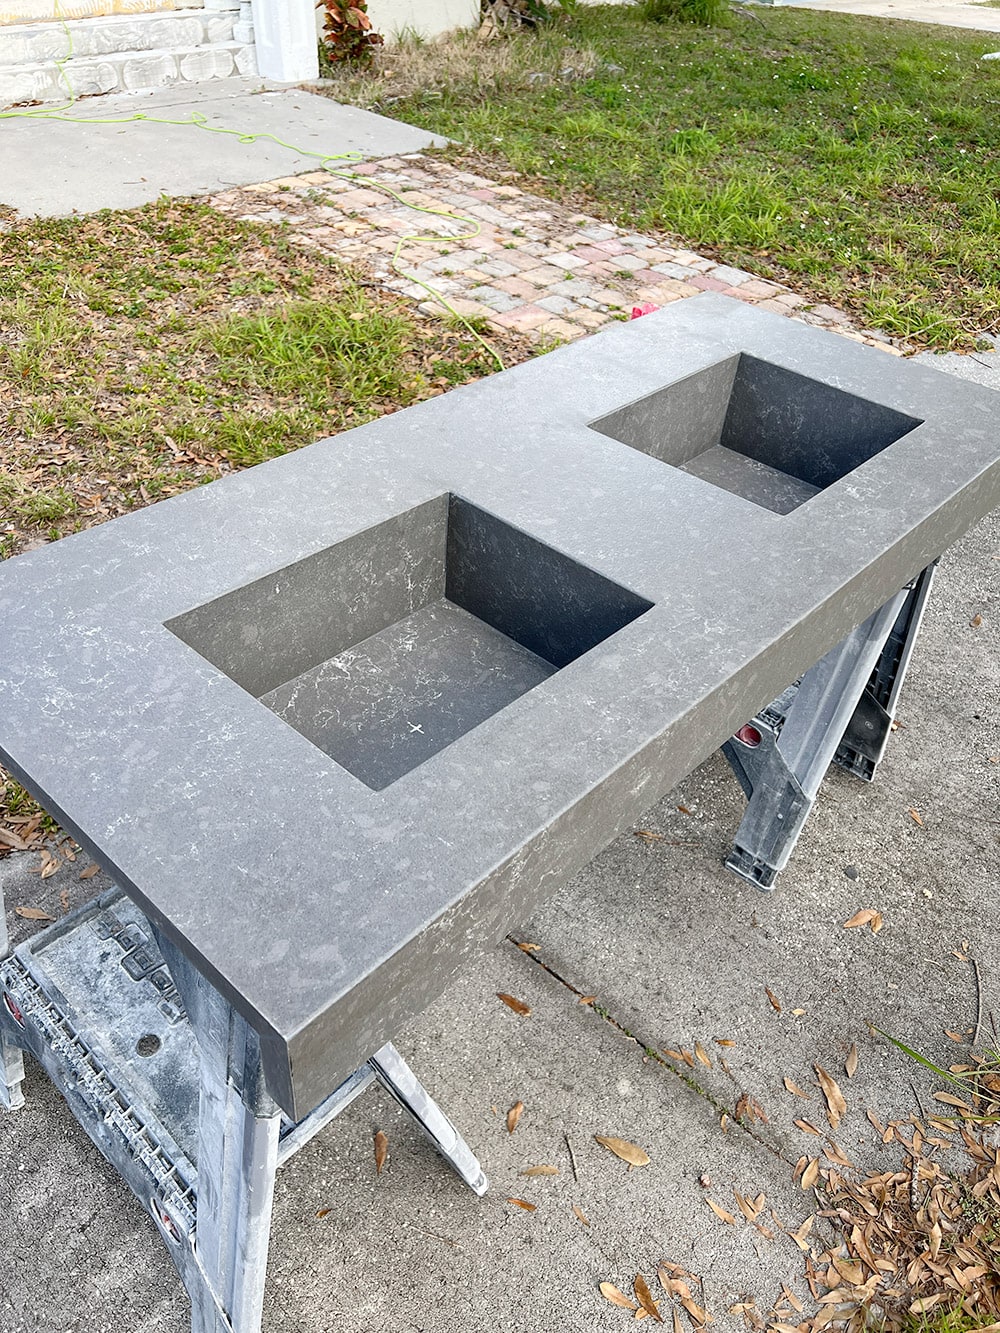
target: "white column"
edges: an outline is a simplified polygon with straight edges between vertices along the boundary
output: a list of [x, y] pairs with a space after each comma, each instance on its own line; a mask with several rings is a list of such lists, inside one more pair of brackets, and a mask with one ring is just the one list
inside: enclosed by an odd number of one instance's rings
[[258, 70], [263, 77], [283, 82], [292, 82], [315, 79], [318, 75], [317, 39], [313, 0], [252, 0], [253, 19]]

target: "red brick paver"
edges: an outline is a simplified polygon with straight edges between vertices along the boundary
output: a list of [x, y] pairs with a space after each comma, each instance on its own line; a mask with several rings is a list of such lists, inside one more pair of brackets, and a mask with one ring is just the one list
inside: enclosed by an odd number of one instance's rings
[[[218, 209], [242, 219], [288, 220], [300, 242], [348, 260], [366, 260], [384, 286], [413, 300], [427, 313], [442, 314], [449, 308], [540, 340], [570, 340], [628, 316], [634, 304], [665, 304], [710, 290], [824, 327], [902, 356], [905, 349], [880, 335], [854, 328], [848, 316], [828, 305], [814, 304], [781, 285], [670, 244], [664, 238], [631, 233], [524, 191], [509, 182], [498, 182], [461, 170], [443, 159], [416, 154], [357, 164], [342, 177], [322, 170], [227, 191], [211, 200]], [[431, 217], [408, 204], [435, 211]]]

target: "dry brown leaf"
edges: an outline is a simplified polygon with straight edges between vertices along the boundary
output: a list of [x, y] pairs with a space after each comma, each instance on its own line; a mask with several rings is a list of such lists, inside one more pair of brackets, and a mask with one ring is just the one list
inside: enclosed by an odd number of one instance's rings
[[911, 818], [918, 826], [923, 827], [924, 825], [924, 821], [918, 811], [914, 808], [909, 808], [908, 812]]
[[506, 1005], [517, 1014], [521, 1016], [528, 1016], [531, 1012], [530, 1006], [513, 996], [505, 993], [498, 992], [497, 997]]
[[592, 1005], [596, 1002], [597, 995], [583, 995], [578, 998], [578, 1004], [588, 1006]]
[[803, 1172], [800, 1183], [803, 1190], [807, 1190], [814, 1185], [818, 1177], [820, 1164], [818, 1157], [810, 1161]]
[[15, 850], [28, 850], [29, 844], [19, 836], [8, 829], [0, 828], [0, 843], [9, 847]]
[[845, 1071], [848, 1078], [852, 1078], [857, 1071], [859, 1058], [856, 1044], [853, 1042], [845, 1062]]
[[607, 1148], [618, 1157], [633, 1167], [648, 1165], [651, 1160], [644, 1150], [631, 1142], [612, 1136], [594, 1135], [595, 1139], [598, 1143]]
[[871, 921], [870, 927], [873, 934], [877, 934], [881, 929], [883, 925], [883, 917], [881, 912], [876, 911]]
[[637, 1274], [634, 1280], [634, 1289], [636, 1298], [644, 1311], [658, 1322], [662, 1324], [663, 1320], [656, 1303], [653, 1299], [647, 1284], [645, 1280], [641, 1274]]
[[765, 992], [771, 1005], [776, 1012], [781, 1013], [782, 1011], [782, 1006], [777, 998], [770, 988], [765, 987]]
[[866, 1110], [866, 1118], [879, 1135], [885, 1134], [885, 1127], [874, 1112], [870, 1108]]
[[871, 922], [877, 913], [872, 909], [865, 908], [858, 911], [847, 920], [842, 923], [844, 928], [848, 929], [852, 928], [861, 927]]
[[911, 1314], [920, 1314], [925, 1313], [945, 1298], [945, 1292], [939, 1292], [933, 1295], [920, 1298], [913, 1301], [908, 1308]]
[[783, 1077], [783, 1081], [784, 1087], [791, 1093], [804, 1099], [811, 1100], [810, 1094], [801, 1089], [800, 1087], [787, 1077]]
[[693, 813], [692, 810], [685, 805], [681, 804], [676, 807], [679, 812], [686, 815], [690, 815]]
[[795, 1311], [799, 1313], [803, 1312], [804, 1306], [801, 1300], [791, 1291], [787, 1285], [782, 1284], [782, 1290], [785, 1298]]
[[15, 913], [19, 916], [28, 920], [53, 922], [57, 919], [42, 909], [31, 907], [16, 906]]
[[823, 1137], [822, 1131], [817, 1128], [810, 1122], [804, 1119], [795, 1119], [794, 1124], [805, 1132], [816, 1136]]
[[828, 1120], [832, 1129], [836, 1129], [847, 1110], [846, 1101], [836, 1081], [819, 1065], [814, 1065], [815, 1070], [827, 1103]]
[[633, 829], [633, 835], [646, 840], [664, 840], [664, 835], [645, 829]]
[[319, 1210], [315, 1214], [317, 1218], [321, 1219], [326, 1217], [331, 1213], [332, 1209], [328, 1208], [324, 1208]]
[[589, 1220], [581, 1209], [577, 1205], [573, 1205], [572, 1210], [577, 1219], [585, 1226], [589, 1227], [590, 1224]]
[[40, 875], [43, 880], [48, 878], [55, 874], [59, 868], [59, 863], [55, 860], [48, 860], [41, 868]]
[[679, 1315], [675, 1307], [671, 1308], [673, 1328], [673, 1333], [682, 1333], [682, 1327]]
[[828, 1159], [843, 1167], [848, 1170], [853, 1169], [853, 1164], [836, 1143], [829, 1140], [824, 1152]]
[[78, 878], [81, 880], [86, 880], [91, 878], [99, 872], [100, 868], [97, 863], [92, 863], [81, 871]]
[[806, 1238], [815, 1220], [815, 1214], [808, 1216], [795, 1233], [788, 1233], [803, 1252], [809, 1249]]
[[520, 950], [530, 954], [539, 951], [541, 947], [539, 944], [527, 942], [519, 942], [517, 946]]
[[702, 1328], [713, 1321], [711, 1316], [706, 1311], [690, 1298], [681, 1298], [681, 1304], [688, 1314], [696, 1330]]
[[755, 1222], [764, 1202], [764, 1195], [760, 1194], [753, 1200], [747, 1198], [734, 1188], [733, 1192], [741, 1211], [748, 1222]]
[[517, 1101], [508, 1111], [506, 1118], [506, 1125], [509, 1134], [512, 1134], [520, 1121], [525, 1109], [523, 1101]]
[[934, 1100], [967, 1111], [972, 1109], [968, 1104], [952, 1094], [945, 1092], [936, 1092], [932, 1094]]
[[670, 1048], [662, 1048], [664, 1054], [668, 1055], [671, 1058], [683, 1062], [683, 1057], [680, 1051]]
[[528, 1212], [534, 1212], [536, 1209], [536, 1205], [522, 1199], [514, 1197], [508, 1197], [507, 1202], [516, 1206], [519, 1208]]
[[737, 1222], [734, 1217], [726, 1210], [709, 1198], [704, 1200], [718, 1218], [726, 1224], [735, 1227]]
[[735, 1040], [716, 1037], [712, 1039], [716, 1042], [715, 1043], [723, 1047], [734, 1047], [736, 1044]]
[[969, 622], [971, 627], [978, 628], [983, 624], [983, 618], [980, 613], [976, 613]]
[[70, 904], [68, 891], [65, 888], [60, 891], [60, 904], [61, 910], [65, 913], [69, 911]]
[[695, 1055], [700, 1062], [707, 1068], [712, 1068], [711, 1061], [700, 1041], [695, 1041]]
[[520, 1174], [529, 1177], [552, 1176], [559, 1174], [559, 1170], [556, 1166], [545, 1164], [535, 1165], [521, 1171]]
[[601, 1282], [599, 1289], [606, 1300], [617, 1307], [629, 1310], [633, 1312], [639, 1307], [632, 1301], [611, 1282]]
[[381, 1175], [387, 1160], [388, 1154], [388, 1137], [380, 1130], [374, 1135], [374, 1148], [376, 1168], [377, 1175]]

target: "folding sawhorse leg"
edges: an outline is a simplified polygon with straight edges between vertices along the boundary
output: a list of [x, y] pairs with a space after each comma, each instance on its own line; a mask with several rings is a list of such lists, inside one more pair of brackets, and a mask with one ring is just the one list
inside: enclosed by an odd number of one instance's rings
[[[24, 1104], [21, 1086], [24, 1076], [23, 1056], [20, 1047], [14, 1043], [8, 1035], [7, 1027], [0, 1021], [0, 1108], [11, 1110], [19, 1109]], [[0, 883], [0, 964], [9, 955], [9, 937], [6, 924], [6, 914], [3, 887]], [[5, 1002], [5, 995], [0, 1002]]]
[[6, 1078], [18, 1073], [22, 1046], [38, 1058], [86, 1131], [152, 1215], [192, 1300], [192, 1333], [259, 1333], [263, 1304], [275, 1170], [373, 1082], [379, 1082], [405, 1108], [446, 1161], [478, 1195], [489, 1185], [473, 1153], [391, 1044], [385, 1045], [301, 1122], [288, 1121], [265, 1088], [257, 1033], [121, 893], [113, 890], [28, 941], [0, 963], [0, 1036], [11, 1059]]
[[725, 865], [762, 889], [770, 889], [789, 858], [829, 766], [835, 761], [857, 776], [870, 781], [888, 740], [898, 697], [921, 622], [933, 576], [933, 564], [841, 642], [722, 747], [749, 801]]

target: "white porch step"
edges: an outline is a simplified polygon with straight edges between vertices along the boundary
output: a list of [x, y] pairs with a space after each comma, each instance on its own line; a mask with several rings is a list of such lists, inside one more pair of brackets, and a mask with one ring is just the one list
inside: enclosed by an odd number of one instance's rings
[[204, 7], [204, 0], [0, 0], [0, 25], [17, 24], [42, 21], [85, 19], [111, 14], [136, 13]]
[[145, 91], [176, 84], [256, 73], [254, 46], [233, 41], [214, 45], [167, 50], [121, 52], [66, 62], [61, 68], [53, 62], [16, 66], [0, 66], [0, 107], [27, 102], [61, 102], [68, 98], [68, 86], [76, 97], [123, 91]]
[[250, 4], [239, 0], [216, 0], [207, 8], [79, 20], [68, 23], [36, 23], [0, 26], [0, 106], [29, 102], [66, 101], [69, 86], [76, 96], [125, 91], [143, 91], [182, 82], [196, 82], [256, 72]]

